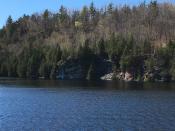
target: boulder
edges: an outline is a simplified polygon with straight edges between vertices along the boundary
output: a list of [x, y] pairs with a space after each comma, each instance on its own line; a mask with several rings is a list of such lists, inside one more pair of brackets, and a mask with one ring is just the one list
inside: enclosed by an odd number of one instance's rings
[[131, 73], [127, 72], [125, 72], [125, 75], [124, 80], [127, 81], [133, 81], [134, 79]]
[[113, 80], [114, 73], [111, 73], [107, 74], [101, 77], [101, 80], [107, 80], [108, 81]]

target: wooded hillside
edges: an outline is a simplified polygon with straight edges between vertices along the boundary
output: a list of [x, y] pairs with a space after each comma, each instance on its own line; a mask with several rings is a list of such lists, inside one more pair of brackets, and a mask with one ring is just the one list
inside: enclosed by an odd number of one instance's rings
[[110, 60], [113, 62], [113, 72], [122, 71], [132, 71], [136, 80], [142, 78], [145, 72], [152, 72], [158, 68], [160, 70], [160, 74], [167, 74], [175, 78], [175, 55], [174, 51], [175, 47], [175, 5], [168, 3], [159, 3], [153, 0], [150, 4], [142, 3], [140, 5], [131, 7], [127, 6], [117, 7], [112, 4], [107, 5], [105, 8], [97, 9], [92, 2], [89, 7], [85, 6], [80, 11], [78, 10], [71, 11], [62, 6], [57, 13], [53, 13], [46, 9], [42, 14], [25, 15], [16, 21], [12, 20], [10, 15], [5, 26], [0, 31], [0, 76], [18, 77], [27, 78], [36, 78], [40, 77], [51, 78], [55, 78], [58, 67], [58, 63], [67, 59], [80, 59], [87, 69], [92, 68], [94, 57], [99, 57], [103, 59]]

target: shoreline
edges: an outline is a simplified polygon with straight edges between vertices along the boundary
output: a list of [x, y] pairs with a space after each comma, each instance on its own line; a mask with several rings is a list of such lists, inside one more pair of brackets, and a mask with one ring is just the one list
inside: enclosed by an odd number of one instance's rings
[[27, 78], [11, 77], [0, 77], [0, 81], [2, 81], [15, 80], [13, 81], [17, 80], [32, 81], [64, 81], [79, 82], [116, 82], [131, 83], [175, 83], [175, 82], [174, 80], [168, 81], [157, 80], [153, 81], [146, 81], [140, 80], [142, 81], [136, 80], [132, 80], [128, 81], [124, 80], [117, 80], [119, 79], [113, 80], [105, 80], [101, 79], [97, 80], [93, 80], [79, 79], [46, 79], [42, 78], [32, 79]]

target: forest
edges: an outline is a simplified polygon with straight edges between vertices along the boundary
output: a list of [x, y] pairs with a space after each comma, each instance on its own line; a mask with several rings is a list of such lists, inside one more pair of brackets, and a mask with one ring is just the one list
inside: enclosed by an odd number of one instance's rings
[[80, 10], [70, 10], [63, 6], [59, 7], [57, 12], [52, 12], [46, 9], [44, 12], [31, 15], [23, 15], [22, 17], [15, 21], [9, 16], [5, 25], [0, 30], [0, 77], [15, 77], [33, 79], [37, 79], [41, 77], [48, 79], [56, 79], [56, 76], [59, 69], [59, 64], [69, 59], [78, 59], [86, 71], [84, 72], [85, 78], [90, 80], [96, 78], [94, 62], [96, 57], [107, 60], [112, 61], [112, 70], [115, 80], [116, 76], [119, 72], [130, 72], [133, 76], [135, 80], [145, 80], [145, 76], [147, 76], [147, 81], [152, 81], [165, 79], [166, 81], [175, 80], [175, 5], [168, 3], [160, 3], [156, 1], [151, 1], [149, 4], [144, 2], [136, 6], [122, 5], [124, 6], [116, 6], [116, 4], [111, 3], [102, 8], [96, 8], [93, 2], [89, 6], [85, 6]]

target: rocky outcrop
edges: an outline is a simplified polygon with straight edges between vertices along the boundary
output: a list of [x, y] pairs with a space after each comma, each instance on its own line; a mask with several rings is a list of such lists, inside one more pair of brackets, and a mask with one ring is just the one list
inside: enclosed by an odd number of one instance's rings
[[[149, 72], [145, 72], [140, 78], [141, 79], [136, 79], [133, 74], [127, 71], [125, 72], [113, 72], [112, 69], [112, 62], [110, 61], [99, 58], [97, 58], [93, 61], [93, 66], [91, 66], [92, 64], [89, 64], [89, 68], [86, 67], [86, 69], [79, 59], [72, 59], [70, 58], [63, 62], [64, 61], [62, 61], [58, 63], [58, 67], [59, 67], [56, 73], [56, 78], [59, 79], [65, 80], [66, 79], [70, 80], [74, 79], [83, 80], [88, 78], [86, 77], [93, 74], [93, 81], [95, 77], [95, 79], [108, 80], [108, 81], [112, 80], [116, 80], [129, 81], [145, 81], [164, 81], [162, 82], [170, 81], [171, 79], [171, 77], [168, 72], [164, 72], [159, 69], [156, 68], [155, 70]], [[90, 74], [89, 72], [90, 66], [91, 68]]]
[[101, 80], [105, 80], [109, 81], [113, 80], [114, 73], [111, 73], [107, 74], [101, 77]]
[[110, 73], [105, 75], [101, 77], [101, 80], [113, 80], [117, 79], [118, 80], [129, 81], [133, 81], [134, 79], [132, 74], [128, 72], [120, 72], [118, 73]]
[[[93, 74], [93, 79], [94, 77], [96, 78], [92, 80], [100, 79], [103, 80], [109, 80], [107, 81], [114, 80], [131, 81], [159, 81], [166, 82], [171, 81], [171, 77], [168, 72], [162, 72], [162, 70], [158, 68], [156, 68], [153, 70], [149, 72], [144, 71], [146, 72], [141, 76], [140, 75], [140, 80], [139, 78], [135, 78], [133, 74], [128, 71], [124, 72], [119, 72], [121, 71], [115, 72], [113, 72], [112, 69], [112, 61], [102, 59], [98, 57], [93, 61], [93, 63], [89, 63], [89, 68], [84, 66], [81, 61], [80, 59], [72, 59], [70, 58], [65, 61], [60, 61], [58, 64], [58, 68], [56, 74], [56, 78], [59, 79], [65, 80], [66, 79], [70, 80], [74, 79], [83, 80], [87, 79], [87, 75]], [[91, 66], [91, 68], [94, 67], [91, 70], [91, 73], [88, 73]], [[93, 64], [93, 66], [91, 65]]]
[[125, 72], [125, 75], [124, 80], [127, 81], [133, 81], [134, 79], [133, 75], [131, 73], [127, 72]]
[[82, 72], [84, 72], [83, 68], [80, 63], [79, 60], [73, 59], [68, 59], [70, 60], [66, 60], [65, 62], [62, 61], [58, 63], [58, 67], [59, 67], [57, 71], [57, 75], [56, 78], [59, 79], [63, 79], [61, 80], [66, 79], [82, 79], [86, 76], [82, 75], [85, 74]]
[[[81, 59], [72, 59], [70, 58], [65, 61], [60, 61], [58, 64], [58, 69], [56, 75], [57, 73], [56, 78], [59, 79], [70, 79], [68, 80], [75, 79], [86, 79], [87, 74], [88, 72], [88, 68], [84, 66], [80, 60]], [[93, 64], [93, 67], [95, 72], [94, 72], [96, 79], [100, 79], [100, 77], [112, 71], [112, 62], [110, 61], [99, 58], [96, 58], [92, 64]], [[91, 64], [92, 63], [89, 63], [89, 68]]]
[[148, 72], [147, 71], [144, 75], [144, 81], [146, 82], [150, 81], [154, 81], [155, 77], [154, 73]]
[[161, 82], [159, 81], [163, 82], [167, 82], [171, 81], [171, 75], [167, 72], [155, 71], [151, 71], [153, 72], [146, 72], [144, 75], [144, 81], [146, 82], [150, 81], [148, 82], [152, 81], [151, 82], [157, 81]]

